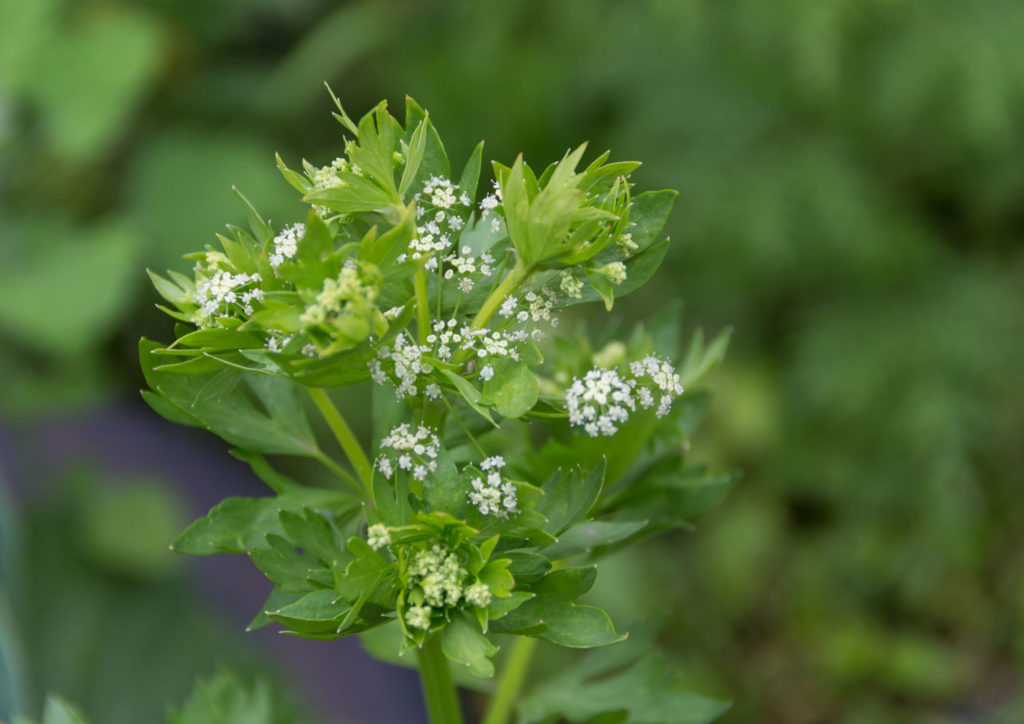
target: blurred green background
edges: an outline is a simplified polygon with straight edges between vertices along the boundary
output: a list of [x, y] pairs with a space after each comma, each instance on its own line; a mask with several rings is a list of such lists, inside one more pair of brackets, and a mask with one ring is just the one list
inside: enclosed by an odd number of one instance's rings
[[[1024, 506], [1020, 505], [1024, 444], [1024, 3], [898, 0], [671, 0], [623, 3], [606, 0], [507, 3], [291, 0], [0, 0], [0, 411], [5, 429], [22, 435], [52, 420], [137, 401], [136, 339], [169, 333], [142, 268], [184, 267], [178, 255], [203, 246], [224, 223], [242, 221], [229, 187], [235, 183], [278, 225], [301, 218], [301, 207], [274, 167], [273, 154], [327, 164], [342, 148], [322, 81], [328, 81], [353, 115], [386, 96], [398, 110], [407, 92], [430, 111], [458, 164], [481, 137], [488, 157], [508, 162], [519, 150], [540, 166], [581, 140], [646, 163], [634, 178], [642, 188], [672, 187], [682, 191], [669, 227], [675, 247], [649, 289], [616, 305], [621, 319], [640, 319], [668, 298], [683, 298], [692, 325], [737, 327], [728, 361], [714, 378], [715, 403], [695, 449], [716, 468], [744, 470], [744, 482], [694, 533], [664, 541], [656, 554], [608, 565], [596, 594], [627, 620], [672, 609], [662, 638], [699, 690], [734, 700], [728, 722], [1023, 721], [1024, 705]], [[34, 531], [49, 526], [55, 503], [27, 496], [23, 518]], [[20, 648], [59, 645], [38, 638]]]

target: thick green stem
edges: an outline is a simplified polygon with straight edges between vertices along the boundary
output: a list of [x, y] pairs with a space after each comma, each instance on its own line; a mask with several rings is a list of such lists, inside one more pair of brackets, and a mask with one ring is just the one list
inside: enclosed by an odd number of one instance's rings
[[530, 271], [518, 261], [517, 264], [501, 283], [488, 297], [473, 320], [472, 327], [478, 329], [485, 327], [503, 302], [506, 296], [510, 294], [529, 276]]
[[371, 465], [358, 441], [342, 415], [322, 388], [306, 388], [309, 395], [331, 429], [350, 462], [364, 488], [367, 495], [371, 497]]
[[447, 658], [443, 653], [440, 634], [429, 637], [418, 652], [420, 677], [423, 693], [431, 724], [462, 724], [462, 716], [456, 688], [453, 683]]
[[485, 718], [482, 724], [507, 724], [513, 711], [516, 700], [525, 678], [533, 652], [537, 643], [537, 639], [529, 637], [521, 636], [516, 638], [499, 679], [497, 688], [493, 696]]
[[426, 344], [426, 338], [430, 332], [430, 310], [428, 304], [427, 275], [425, 268], [421, 264], [414, 273], [413, 279], [417, 310], [417, 315], [419, 339], [419, 344]]

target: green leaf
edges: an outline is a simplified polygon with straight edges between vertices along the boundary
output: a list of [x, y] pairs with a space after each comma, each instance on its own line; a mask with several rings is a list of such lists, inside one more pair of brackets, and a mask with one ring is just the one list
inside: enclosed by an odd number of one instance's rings
[[597, 565], [585, 566], [587, 567], [564, 568], [551, 571], [539, 582], [533, 585], [533, 589], [536, 594], [558, 597], [568, 602], [572, 602], [592, 588], [597, 576]]
[[478, 186], [482, 162], [482, 156], [484, 145], [484, 141], [480, 141], [474, 149], [469, 158], [466, 164], [458, 182], [458, 187], [460, 191], [466, 193], [471, 200], [475, 200]]
[[594, 547], [611, 544], [622, 540], [639, 531], [646, 526], [648, 521], [638, 521], [611, 522], [601, 521], [592, 521], [580, 524], [569, 529], [560, 536], [557, 542], [544, 550], [545, 555], [554, 560], [591, 551]]
[[397, 203], [396, 198], [372, 182], [361, 176], [351, 173], [343, 172], [338, 174], [339, 184], [330, 188], [315, 190], [305, 196], [304, 201], [344, 214], [359, 212], [369, 212], [389, 209]]
[[490, 413], [485, 406], [485, 401], [479, 390], [467, 380], [456, 373], [445, 368], [438, 369], [455, 387], [464, 400], [479, 414], [496, 427], [498, 427]]
[[265, 610], [266, 614], [271, 620], [285, 625], [299, 633], [327, 634], [334, 633], [352, 607], [352, 603], [345, 601], [335, 590], [317, 590], [306, 594], [297, 600], [274, 610]]
[[617, 633], [606, 612], [596, 607], [572, 604], [560, 596], [539, 595], [492, 623], [491, 630], [497, 633], [520, 633], [541, 638], [563, 646], [574, 648], [589, 648], [608, 645], [622, 641], [627, 637]]
[[548, 520], [543, 529], [557, 536], [563, 531], [583, 519], [595, 504], [600, 496], [604, 481], [605, 463], [603, 459], [600, 464], [588, 471], [585, 477], [579, 467], [575, 467], [567, 474], [557, 473], [543, 485], [545, 496], [538, 509]]
[[319, 588], [329, 588], [331, 573], [322, 562], [313, 555], [304, 551], [297, 551], [295, 545], [286, 539], [276, 534], [266, 534], [265, 539], [267, 547], [249, 551], [250, 559], [257, 568], [283, 592], [300, 592], [309, 591]]
[[511, 560], [510, 569], [518, 583], [531, 583], [539, 580], [551, 569], [551, 563], [545, 556], [529, 551], [508, 551], [500, 555]]
[[265, 536], [269, 533], [280, 535], [284, 533], [278, 515], [283, 511], [297, 511], [307, 507], [329, 511], [338, 515], [354, 510], [357, 504], [351, 496], [335, 491], [311, 489], [294, 489], [277, 497], [255, 498], [235, 497], [227, 498], [212, 509], [208, 515], [195, 521], [175, 540], [171, 547], [175, 552], [188, 555], [208, 555], [220, 553], [243, 553], [266, 547]]
[[480, 631], [475, 623], [471, 623], [468, 618], [461, 614], [456, 616], [444, 629], [442, 643], [442, 650], [449, 660], [480, 678], [491, 678], [494, 674], [494, 666], [491, 660], [497, 650]]
[[257, 680], [251, 684], [244, 682], [235, 675], [226, 671], [220, 671], [210, 678], [202, 681], [195, 687], [189, 699], [181, 709], [168, 711], [168, 724], [295, 724], [299, 719], [291, 703], [275, 694], [270, 684], [262, 680]]
[[[139, 343], [140, 360], [146, 380], [154, 393], [158, 394], [187, 416], [199, 420], [202, 425], [234, 446], [256, 452], [286, 454], [313, 457], [323, 457], [307, 421], [297, 385], [280, 377], [265, 375], [243, 375], [241, 383], [214, 396], [203, 396], [201, 392], [213, 375], [209, 374], [182, 375], [156, 369], [162, 357], [155, 353], [161, 346], [143, 338]], [[245, 392], [243, 385], [249, 388], [267, 411], [261, 411]]]
[[442, 449], [437, 458], [437, 469], [427, 477], [423, 484], [423, 494], [429, 510], [446, 512], [456, 517], [463, 517], [467, 504], [467, 496], [455, 464], [451, 459], [447, 451]]
[[259, 454], [235, 448], [229, 451], [232, 456], [250, 464], [254, 473], [270, 487], [275, 493], [280, 494], [301, 488], [300, 483], [274, 469], [266, 459]]
[[293, 544], [312, 554], [321, 560], [330, 563], [336, 560], [341, 552], [337, 542], [331, 525], [326, 518], [307, 508], [297, 512], [282, 510], [279, 515], [279, 520], [284, 531], [286, 538]]
[[347, 548], [353, 559], [348, 565], [343, 575], [338, 577], [336, 583], [338, 591], [349, 600], [357, 600], [366, 589], [374, 591], [386, 583], [390, 586], [390, 578], [394, 571], [394, 564], [372, 549], [363, 538], [353, 537], [348, 540]]
[[425, 119], [417, 125], [411, 136], [408, 146], [408, 152], [398, 191], [404, 202], [407, 193], [416, 177], [423, 159], [426, 143], [427, 125]]
[[88, 724], [86, 719], [79, 710], [61, 697], [55, 694], [48, 694], [44, 708], [42, 724]]
[[[657, 654], [647, 654], [624, 669], [588, 666], [576, 666], [542, 683], [518, 703], [519, 724], [535, 724], [557, 720], [565, 720], [574, 724], [606, 720], [599, 715], [616, 712], [621, 715], [607, 720], [628, 724], [649, 724], [655, 722], [671, 722], [675, 724], [707, 724], [719, 718], [729, 707], [728, 703], [700, 696], [686, 690], [682, 677]], [[590, 656], [606, 653], [602, 650]]]
[[535, 375], [525, 362], [508, 359], [498, 359], [491, 363], [494, 373], [492, 378], [484, 382], [482, 392], [484, 398], [492, 402], [500, 415], [509, 418], [518, 418], [523, 416], [535, 405], [540, 392], [540, 388]]
[[74, 17], [54, 29], [56, 36], [38, 45], [29, 60], [32, 80], [24, 89], [38, 107], [41, 124], [58, 153], [84, 163], [103, 155], [128, 123], [159, 69], [167, 39], [157, 19], [148, 12], [127, 5]]
[[[137, 274], [140, 239], [136, 230], [124, 224], [107, 223], [76, 229], [50, 223], [36, 222], [3, 229], [4, 235], [10, 234], [19, 252], [14, 260], [0, 264], [0, 333], [13, 338], [30, 350], [46, 355], [71, 357], [104, 343], [131, 307], [130, 298]], [[4, 246], [13, 242], [4, 238]]]

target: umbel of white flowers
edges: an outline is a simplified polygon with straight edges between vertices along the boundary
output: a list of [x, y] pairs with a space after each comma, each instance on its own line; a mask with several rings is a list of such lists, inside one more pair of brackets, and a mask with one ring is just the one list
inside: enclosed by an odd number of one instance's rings
[[649, 355], [629, 365], [630, 376], [624, 380], [615, 369], [604, 369], [596, 367], [587, 372], [582, 379], [574, 378], [566, 393], [565, 399], [571, 425], [583, 428], [590, 437], [615, 435], [620, 425], [628, 421], [631, 412], [635, 412], [637, 403], [645, 410], [655, 406], [655, 394], [660, 393], [656, 415], [661, 418], [668, 413], [675, 398], [683, 392], [679, 376], [669, 362], [654, 355]]

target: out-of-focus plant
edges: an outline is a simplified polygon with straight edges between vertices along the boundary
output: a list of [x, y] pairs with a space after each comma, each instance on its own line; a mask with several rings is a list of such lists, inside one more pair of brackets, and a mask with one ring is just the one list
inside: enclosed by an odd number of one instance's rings
[[[344, 154], [321, 168], [304, 161], [301, 173], [278, 159], [279, 171], [311, 207], [304, 221], [274, 228], [244, 199], [250, 225], [218, 236], [219, 247], [193, 253], [193, 274], [150, 275], [168, 313], [179, 322], [172, 345], [141, 341], [140, 358], [150, 389], [142, 393], [154, 410], [173, 422], [207, 428], [227, 441], [276, 494], [268, 498], [227, 498], [174, 542], [173, 549], [185, 554], [245, 553], [275, 586], [250, 628], [276, 624], [292, 635], [329, 640], [382, 628], [394, 631], [393, 643], [370, 647], [393, 658], [415, 650], [430, 719], [437, 723], [463, 720], [448, 664], [481, 679], [495, 675], [494, 657], [503, 641], [510, 647], [484, 721], [499, 724], [511, 718], [538, 639], [574, 649], [608, 646], [624, 640], [603, 609], [576, 602], [594, 584], [599, 557], [688, 522], [721, 499], [732, 481], [688, 463], [687, 447], [706, 397], [685, 390], [709, 373], [725, 352], [727, 333], [705, 347], [698, 334], [679, 368], [669, 360], [679, 336], [675, 319], [594, 350], [578, 334], [559, 335], [559, 313], [579, 303], [602, 300], [606, 306], [645, 283], [661, 263], [669, 243], [659, 237], [677, 193], [670, 191], [635, 193], [629, 177], [639, 164], [609, 161], [608, 152], [581, 167], [585, 144], [537, 173], [519, 156], [511, 166], [495, 163], [493, 189], [479, 198], [482, 142], [456, 176], [431, 119], [409, 98], [403, 127], [381, 103], [356, 124], [338, 104], [337, 118], [349, 135]], [[635, 649], [591, 658], [572, 669], [558, 686], [532, 693], [519, 708], [520, 721], [544, 721], [559, 714], [575, 722], [622, 710], [638, 721], [710, 721], [726, 706], [684, 691], [664, 660]], [[335, 486], [315, 488], [280, 471], [267, 456], [311, 457], [334, 475]], [[342, 411], [331, 398], [331, 388], [372, 383], [372, 409]], [[348, 462], [341, 465], [307, 418], [307, 406], [319, 411]], [[373, 440], [369, 455], [345, 419], [372, 416]]]

